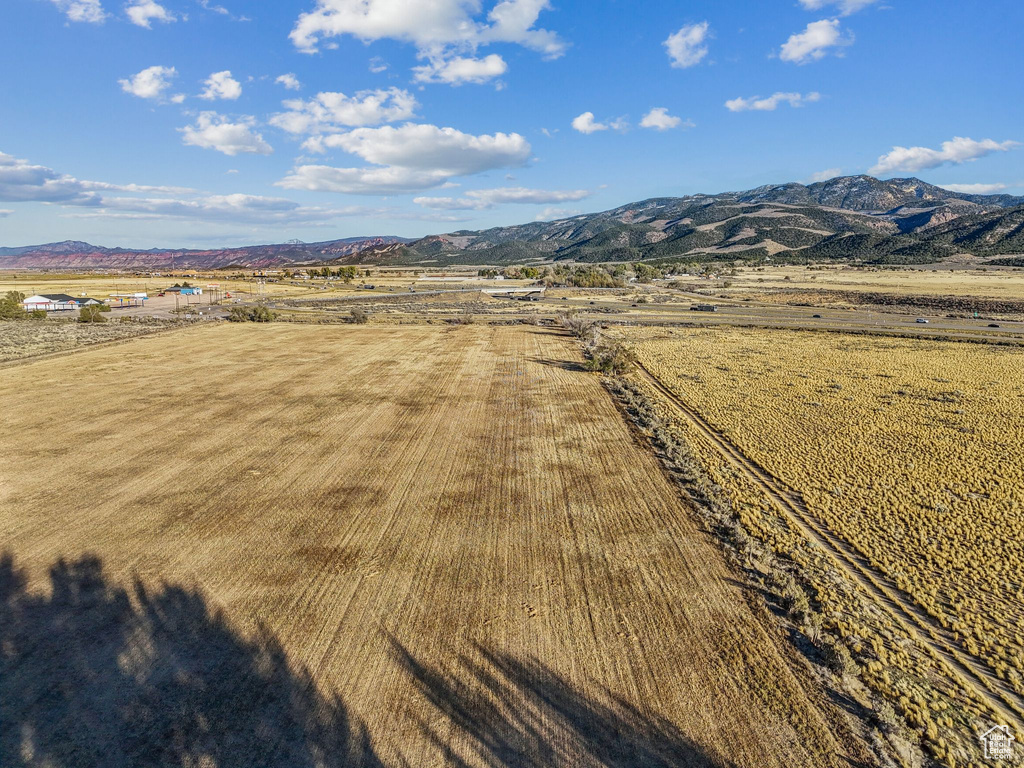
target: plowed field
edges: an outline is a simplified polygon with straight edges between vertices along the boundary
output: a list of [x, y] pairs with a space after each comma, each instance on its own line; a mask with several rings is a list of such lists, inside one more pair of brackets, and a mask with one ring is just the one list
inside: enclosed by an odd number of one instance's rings
[[703, 533], [652, 455], [638, 445], [597, 377], [582, 372], [572, 342], [547, 330], [525, 327], [383, 328], [224, 325], [181, 335], [163, 335], [0, 370], [4, 425], [0, 441], [0, 531], [0, 765], [144, 765], [787, 766], [868, 764], [871, 758], [765, 617], [752, 607], [710, 537]]

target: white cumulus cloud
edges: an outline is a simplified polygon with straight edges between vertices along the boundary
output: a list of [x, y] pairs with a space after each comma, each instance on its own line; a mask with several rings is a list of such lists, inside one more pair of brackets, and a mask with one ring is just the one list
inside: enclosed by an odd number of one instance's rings
[[416, 82], [437, 82], [458, 85], [465, 83], [484, 83], [506, 73], [508, 67], [503, 58], [495, 53], [482, 58], [456, 56], [448, 59], [439, 59], [413, 69]]
[[339, 168], [323, 165], [304, 165], [296, 168], [277, 184], [283, 188], [362, 194], [387, 194], [425, 190], [443, 185], [453, 177], [471, 175], [501, 168], [524, 166], [530, 157], [531, 146], [520, 134], [470, 135], [452, 128], [410, 123], [399, 127], [359, 128], [347, 133], [333, 134], [319, 139], [320, 149], [340, 149], [369, 163], [371, 167], [355, 168]]
[[1004, 152], [1019, 146], [1019, 142], [1011, 141], [998, 142], [989, 138], [979, 141], [964, 137], [956, 137], [942, 144], [940, 150], [924, 147], [895, 147], [888, 153], [880, 157], [876, 165], [868, 172], [875, 176], [901, 172], [914, 172], [934, 168], [948, 164], [962, 164], [996, 152]]
[[819, 10], [828, 6], [836, 6], [842, 16], [846, 16], [852, 14], [879, 1], [877, 0], [799, 0], [800, 4], [807, 10]]
[[294, 73], [287, 73], [276, 78], [275, 82], [284, 86], [288, 90], [301, 90], [302, 85]]
[[315, 8], [299, 17], [290, 35], [293, 44], [302, 52], [315, 52], [322, 40], [349, 35], [366, 42], [388, 38], [413, 44], [422, 53], [437, 54], [446, 49], [469, 51], [490, 43], [515, 43], [553, 57], [561, 56], [566, 46], [555, 33], [535, 26], [541, 12], [549, 8], [549, 0], [502, 0], [493, 6], [485, 19], [479, 18], [482, 10], [480, 0], [431, 0], [427, 2], [411, 2], [399, 0], [316, 0]]
[[[180, 220], [246, 223], [272, 226], [302, 223], [316, 225], [348, 216], [406, 218], [427, 218], [423, 215], [398, 210], [357, 206], [334, 208], [302, 205], [287, 199], [246, 194], [202, 195], [190, 188], [136, 184], [121, 184], [81, 180], [0, 152], [0, 201], [51, 203], [76, 209], [80, 212], [61, 214], [67, 218], [130, 220]], [[115, 196], [101, 196], [99, 191], [123, 193]], [[14, 212], [0, 208], [0, 218]]]
[[424, 207], [441, 210], [486, 210], [502, 204], [541, 204], [560, 203], [583, 200], [591, 195], [590, 190], [541, 190], [518, 187], [506, 187], [493, 189], [471, 190], [462, 197], [418, 197], [414, 199], [415, 203]]
[[807, 183], [816, 183], [826, 181], [838, 177], [842, 175], [842, 168], [835, 167], [814, 173], [808, 178]]
[[519, 134], [470, 135], [452, 128], [441, 128], [433, 125], [407, 124], [400, 127], [360, 128], [347, 133], [326, 137], [331, 146], [358, 156], [370, 163], [420, 169], [441, 170], [452, 176], [473, 174], [498, 168], [522, 166], [529, 158], [531, 149], [529, 143]]
[[241, 154], [259, 154], [268, 155], [272, 153], [272, 148], [255, 129], [255, 120], [251, 117], [244, 116], [233, 122], [228, 118], [215, 112], [202, 112], [196, 120], [195, 124], [181, 129], [184, 144], [214, 150], [230, 156]]
[[81, 181], [83, 188], [89, 190], [126, 192], [188, 195], [198, 193], [195, 189], [183, 187], [160, 185], [142, 185], [134, 183], [126, 184], [116, 184], [107, 182], [87, 181]]
[[197, 0], [199, 4], [206, 10], [225, 16], [231, 16], [230, 11], [226, 8], [220, 5], [212, 4], [211, 0]]
[[536, 215], [534, 220], [538, 222], [543, 222], [556, 221], [569, 218], [580, 215], [583, 211], [576, 209], [572, 209], [560, 208], [556, 206], [552, 206], [544, 209]]
[[77, 22], [102, 23], [107, 17], [100, 0], [50, 0], [54, 5], [65, 14], [69, 21]]
[[385, 195], [415, 192], [439, 186], [445, 183], [449, 177], [442, 172], [433, 172], [394, 167], [372, 168], [341, 168], [324, 165], [302, 165], [295, 168], [276, 185], [288, 189], [349, 194]]
[[853, 44], [853, 34], [843, 37], [840, 21], [835, 19], [809, 23], [803, 32], [792, 35], [782, 47], [780, 53], [781, 60], [799, 64], [803, 64], [821, 59], [832, 49], [837, 49]]
[[151, 220], [168, 219], [180, 219], [206, 221], [220, 221], [269, 225], [311, 223], [352, 215], [367, 215], [373, 213], [366, 208], [334, 209], [312, 206], [304, 206], [287, 199], [236, 193], [224, 195], [214, 195], [190, 199], [119, 197], [104, 198], [100, 206], [87, 214], [81, 214], [77, 217]]
[[141, 185], [133, 183], [127, 184], [80, 180], [68, 175], [59, 173], [47, 167], [31, 163], [0, 152], [0, 200], [12, 202], [45, 202], [81, 206], [100, 205], [101, 199], [97, 192], [112, 191], [131, 193], [189, 195], [197, 193], [194, 189], [174, 186]]
[[164, 7], [153, 0], [136, 0], [125, 8], [125, 13], [134, 25], [150, 29], [152, 21], [167, 23], [175, 22], [178, 18]]
[[772, 96], [765, 98], [758, 97], [738, 98], [730, 100], [725, 103], [726, 108], [733, 112], [750, 111], [775, 111], [780, 104], [788, 104], [792, 107], [800, 107], [805, 104], [819, 101], [821, 97], [819, 93], [812, 92], [805, 95], [794, 92], [776, 92]]
[[608, 124], [601, 123], [596, 121], [593, 112], [588, 111], [583, 113], [572, 120], [572, 127], [580, 133], [589, 134], [610, 129]]
[[98, 197], [95, 193], [88, 191], [82, 182], [68, 175], [59, 173], [48, 167], [33, 164], [25, 160], [0, 152], [0, 202], [42, 202], [78, 205], [90, 205], [98, 201]]
[[937, 185], [944, 189], [958, 193], [964, 194], [985, 195], [997, 194], [1004, 191], [1009, 188], [1009, 185], [1002, 183], [971, 183], [967, 184], [943, 184]]
[[236, 100], [242, 95], [242, 87], [239, 81], [234, 79], [230, 70], [226, 70], [212, 74], [204, 81], [205, 89], [198, 97], [205, 100]]
[[683, 121], [680, 117], [669, 115], [667, 108], [662, 107], [658, 107], [650, 110], [642, 119], [639, 127], [653, 129], [661, 131], [673, 129], [681, 126], [686, 127], [694, 127], [693, 121]]
[[288, 111], [274, 115], [270, 120], [271, 124], [293, 134], [317, 134], [337, 131], [342, 127], [365, 127], [407, 120], [414, 116], [418, 103], [408, 91], [396, 88], [360, 91], [353, 96], [338, 92], [323, 92], [308, 100], [290, 100], [282, 103]]
[[630, 124], [628, 120], [625, 116], [602, 122], [597, 121], [593, 113], [588, 111], [576, 117], [572, 122], [572, 126], [576, 131], [586, 134], [609, 130], [613, 130], [621, 132], [627, 132], [630, 128]]
[[[163, 99], [166, 91], [171, 87], [172, 81], [177, 75], [177, 70], [173, 67], [153, 66], [143, 70], [136, 74], [118, 81], [123, 91], [139, 98], [155, 100]], [[172, 100], [178, 98], [172, 96]]]
[[706, 44], [710, 33], [710, 24], [705, 21], [700, 23], [683, 26], [680, 30], [670, 36], [664, 43], [671, 61], [672, 68], [687, 68], [697, 65], [707, 56], [709, 50]]

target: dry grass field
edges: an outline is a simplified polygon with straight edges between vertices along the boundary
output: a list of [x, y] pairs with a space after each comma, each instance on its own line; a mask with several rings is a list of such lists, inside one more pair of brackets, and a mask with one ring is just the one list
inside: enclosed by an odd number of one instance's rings
[[158, 323], [124, 323], [80, 324], [76, 322], [0, 321], [0, 363], [21, 358], [66, 351], [93, 344], [128, 339], [161, 330], [167, 325]]
[[853, 268], [845, 266], [807, 268], [800, 266], [741, 268], [736, 275], [727, 277], [735, 290], [755, 290], [803, 289], [885, 293], [901, 295], [968, 296], [1007, 300], [1024, 300], [1024, 272], [1015, 269], [989, 268], [931, 270], [910, 268], [892, 269]]
[[573, 344], [550, 331], [525, 327], [355, 327], [223, 324], [0, 370], [3, 548], [0, 564], [0, 764], [5, 766], [168, 765], [211, 766], [840, 766], [873, 764], [872, 757], [766, 615], [753, 602], [651, 455], [639, 446], [597, 377], [581, 372]]
[[[1020, 515], [1024, 508], [1024, 380], [1024, 351], [974, 344], [783, 331], [723, 329], [630, 332], [640, 360], [688, 424], [687, 439], [702, 448], [704, 458], [733, 496], [745, 524], [784, 552], [788, 533], [799, 533], [832, 554], [834, 563], [919, 637], [968, 689], [982, 694], [1019, 722], [1024, 700], [1024, 612], [1024, 541]], [[863, 654], [879, 688], [904, 698], [904, 711], [925, 728], [934, 721], [939, 732], [954, 729], [954, 713], [937, 704], [920, 707], [906, 693], [928, 663], [850, 617], [852, 609], [833, 598], [827, 585], [818, 585], [827, 623]], [[772, 494], [789, 518], [783, 523], [766, 514]]]

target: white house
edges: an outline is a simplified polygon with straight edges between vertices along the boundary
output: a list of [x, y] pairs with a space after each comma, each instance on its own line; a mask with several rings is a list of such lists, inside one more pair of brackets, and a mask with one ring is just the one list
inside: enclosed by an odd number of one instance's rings
[[73, 311], [85, 306], [102, 304], [100, 300], [88, 297], [75, 297], [65, 294], [32, 295], [23, 300], [22, 305], [26, 311], [43, 310], [48, 312], [61, 311]]

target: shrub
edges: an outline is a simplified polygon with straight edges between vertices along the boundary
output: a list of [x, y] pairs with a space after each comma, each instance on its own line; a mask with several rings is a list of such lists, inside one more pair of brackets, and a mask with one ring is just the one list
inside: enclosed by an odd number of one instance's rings
[[595, 328], [594, 323], [574, 313], [562, 313], [558, 319], [560, 325], [574, 336], [581, 339], [585, 339], [591, 336]]
[[835, 674], [841, 677], [855, 676], [857, 672], [857, 665], [847, 648], [834, 640], [830, 639], [823, 644], [822, 652], [827, 665]]
[[108, 321], [103, 315], [103, 311], [99, 305], [91, 305], [80, 308], [79, 319], [79, 323], [104, 323]]
[[369, 315], [363, 308], [356, 307], [351, 310], [349, 319], [352, 324], [365, 324], [369, 322]]
[[251, 307], [235, 306], [230, 308], [227, 319], [232, 322], [272, 322], [277, 319], [277, 315], [266, 307], [261, 305]]
[[28, 318], [35, 320], [45, 320], [47, 317], [47, 311], [40, 309], [35, 309], [28, 313]]
[[604, 373], [610, 375], [621, 375], [630, 371], [635, 363], [635, 357], [629, 349], [619, 342], [602, 342], [590, 349], [585, 367], [589, 370]]

